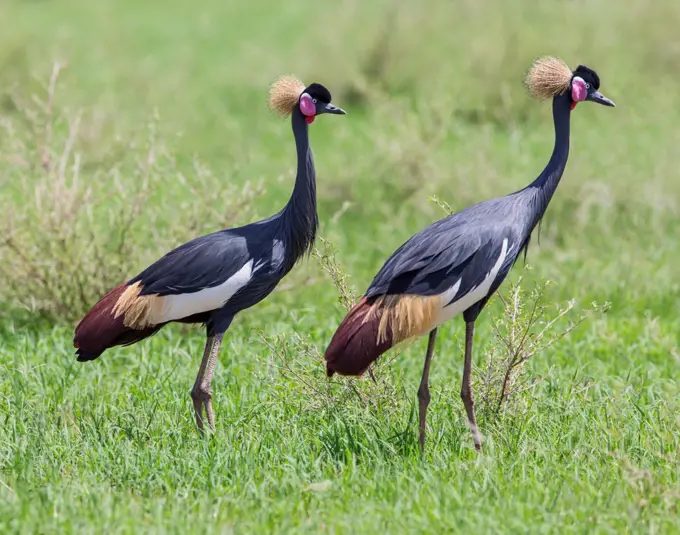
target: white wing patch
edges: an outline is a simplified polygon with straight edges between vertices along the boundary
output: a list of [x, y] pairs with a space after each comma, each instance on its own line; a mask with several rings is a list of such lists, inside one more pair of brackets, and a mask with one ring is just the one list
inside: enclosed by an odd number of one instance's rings
[[[496, 277], [507, 256], [508, 250], [508, 238], [503, 240], [501, 252], [496, 262], [480, 285], [479, 285], [447, 306], [444, 306], [438, 316], [434, 327], [438, 326], [462, 312], [485, 297], [488, 293], [492, 284]], [[443, 304], [448, 303], [454, 299], [460, 288], [462, 280], [460, 278], [452, 287], [441, 295]]]
[[285, 256], [285, 251], [284, 246], [282, 241], [275, 238], [273, 242], [272, 253], [272, 269], [276, 270], [282, 266], [283, 260]]
[[151, 323], [157, 324], [184, 318], [196, 314], [221, 308], [235, 293], [249, 282], [253, 273], [253, 260], [251, 260], [238, 271], [223, 283], [217, 286], [203, 289], [197, 292], [174, 295], [167, 295], [163, 297], [163, 304], [159, 311], [152, 313]]

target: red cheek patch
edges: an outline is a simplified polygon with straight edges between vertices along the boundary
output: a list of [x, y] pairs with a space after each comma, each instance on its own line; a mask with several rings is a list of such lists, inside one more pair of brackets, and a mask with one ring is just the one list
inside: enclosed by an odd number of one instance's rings
[[573, 110], [578, 102], [586, 100], [587, 94], [587, 90], [585, 81], [579, 77], [575, 77], [572, 81], [571, 94], [572, 101], [571, 108]]
[[316, 107], [310, 95], [303, 93], [300, 98], [299, 105], [301, 113], [305, 116], [305, 120], [307, 124], [311, 124], [314, 121], [316, 112]]
[[300, 98], [299, 107], [300, 105], [300, 111], [306, 116], [312, 116], [316, 114], [316, 107], [312, 99], [309, 95], [305, 93]]

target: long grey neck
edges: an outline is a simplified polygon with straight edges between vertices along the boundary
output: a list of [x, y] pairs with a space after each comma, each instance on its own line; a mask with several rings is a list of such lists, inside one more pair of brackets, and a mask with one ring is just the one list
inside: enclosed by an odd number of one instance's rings
[[308, 126], [300, 110], [294, 110], [292, 114], [292, 125], [297, 151], [297, 172], [295, 184], [291, 197], [282, 212], [282, 222], [286, 240], [285, 246], [290, 255], [293, 263], [301, 256], [310, 250], [314, 243], [318, 221], [316, 202], [316, 181], [314, 161], [309, 141]]
[[555, 131], [555, 139], [554, 148], [550, 159], [543, 171], [534, 181], [521, 192], [531, 195], [535, 215], [531, 227], [532, 229], [543, 216], [564, 172], [568, 158], [569, 152], [571, 101], [569, 93], [565, 92], [564, 94], [554, 97], [552, 106]]

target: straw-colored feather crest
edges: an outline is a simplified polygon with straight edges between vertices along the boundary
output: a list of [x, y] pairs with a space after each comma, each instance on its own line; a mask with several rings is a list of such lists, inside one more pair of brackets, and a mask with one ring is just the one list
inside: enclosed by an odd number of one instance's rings
[[291, 114], [301, 94], [306, 86], [296, 77], [292, 75], [285, 75], [280, 77], [271, 85], [269, 95], [269, 107], [274, 111], [284, 116]]
[[532, 97], [540, 99], [548, 99], [560, 94], [567, 90], [571, 81], [573, 73], [566, 63], [560, 59], [549, 56], [545, 56], [534, 61], [526, 76], [525, 84]]

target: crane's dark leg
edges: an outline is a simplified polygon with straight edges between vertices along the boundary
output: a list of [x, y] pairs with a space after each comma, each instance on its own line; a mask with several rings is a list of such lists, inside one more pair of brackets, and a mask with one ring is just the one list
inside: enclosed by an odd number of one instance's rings
[[191, 396], [193, 400], [197, 425], [202, 434], [204, 431], [203, 411], [204, 407], [210, 430], [214, 430], [214, 415], [211, 400], [211, 385], [218, 354], [221, 344], [223, 334], [220, 333], [213, 336], [208, 337], [199, 371], [195, 382], [191, 392]]
[[466, 321], [465, 351], [465, 355], [461, 394], [462, 399], [467, 413], [469, 423], [473, 436], [475, 447], [477, 451], [481, 451], [481, 436], [478, 429], [476, 419], [474, 408], [474, 398], [471, 387], [471, 367], [472, 347], [474, 332], [474, 321]]
[[203, 381], [210, 356], [214, 342], [214, 337], [210, 335], [207, 339], [204, 350], [203, 356], [197, 377], [191, 392], [191, 396], [193, 401], [197, 426], [202, 433], [204, 432], [203, 417], [203, 397], [200, 387]]
[[429, 333], [428, 343], [424, 366], [423, 373], [418, 391], [419, 407], [419, 441], [421, 454], [424, 453], [424, 449], [426, 426], [426, 415], [428, 406], [430, 401], [429, 384], [429, 370], [435, 344], [437, 329], [435, 328]]

